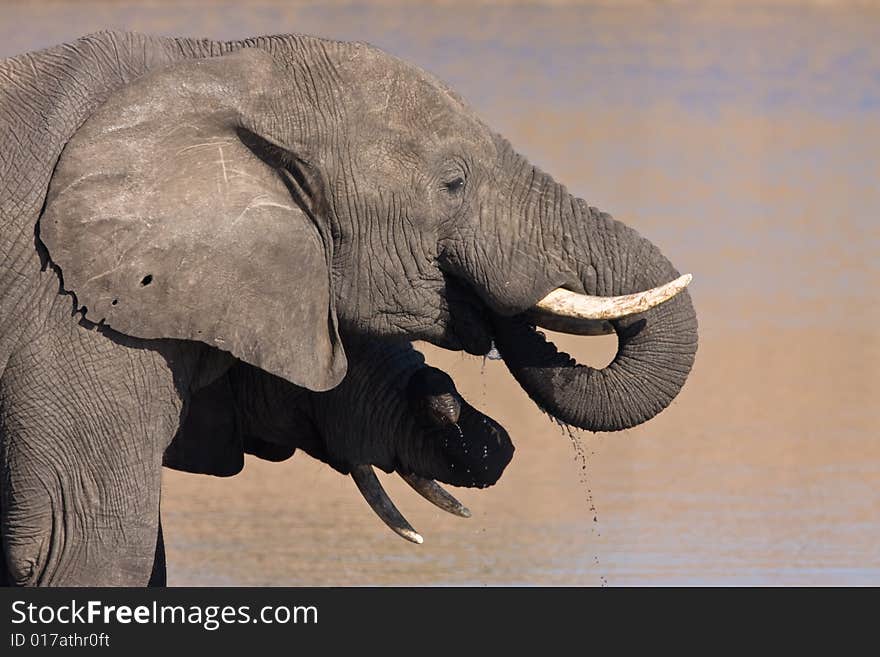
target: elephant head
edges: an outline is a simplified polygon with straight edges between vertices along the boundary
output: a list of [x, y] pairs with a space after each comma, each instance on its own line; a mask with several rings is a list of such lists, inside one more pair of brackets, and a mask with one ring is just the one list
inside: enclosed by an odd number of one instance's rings
[[[196, 340], [228, 352], [248, 365], [314, 392], [337, 390], [347, 371], [345, 336], [392, 340], [426, 340], [445, 348], [486, 355], [494, 342], [517, 381], [541, 408], [560, 421], [592, 431], [616, 431], [645, 422], [667, 406], [685, 383], [697, 349], [696, 317], [682, 277], [654, 245], [628, 227], [583, 202], [527, 160], [481, 121], [462, 99], [430, 74], [365, 44], [332, 42], [306, 37], [275, 37], [212, 47], [214, 56], [178, 61], [148, 73], [113, 93], [72, 137], [56, 167], [38, 234], [88, 319], [134, 337]], [[561, 353], [537, 331], [537, 326], [581, 334], [614, 331], [620, 340], [617, 355], [605, 369], [592, 369]]]

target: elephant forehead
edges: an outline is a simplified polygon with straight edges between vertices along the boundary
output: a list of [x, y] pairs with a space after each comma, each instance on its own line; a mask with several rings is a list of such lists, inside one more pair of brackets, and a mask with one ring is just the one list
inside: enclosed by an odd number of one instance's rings
[[345, 91], [341, 99], [351, 115], [361, 120], [355, 127], [375, 139], [382, 134], [389, 140], [393, 134], [402, 135], [404, 140], [411, 137], [424, 142], [441, 142], [464, 137], [470, 142], [481, 136], [491, 148], [490, 130], [476, 115], [464, 100], [446, 84], [431, 74], [413, 65], [374, 48], [355, 48], [353, 56], [339, 65]]

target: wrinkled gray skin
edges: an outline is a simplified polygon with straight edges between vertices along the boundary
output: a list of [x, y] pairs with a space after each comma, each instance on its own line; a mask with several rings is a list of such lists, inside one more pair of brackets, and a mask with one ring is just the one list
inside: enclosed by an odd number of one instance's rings
[[[140, 585], [165, 582], [159, 510], [160, 465], [221, 476], [239, 471], [244, 452], [279, 461], [302, 449], [343, 472], [362, 462], [466, 486], [490, 486], [501, 474], [514, 450], [503, 429], [461, 400], [446, 374], [427, 367], [407, 342], [421, 338], [443, 347], [484, 355], [493, 338], [515, 378], [544, 410], [566, 423], [592, 430], [618, 430], [644, 422], [670, 403], [690, 371], [697, 345], [695, 314], [686, 293], [647, 313], [614, 323], [621, 345], [615, 361], [602, 371], [580, 366], [545, 341], [520, 315], [556, 286], [597, 295], [626, 294], [667, 282], [678, 274], [652, 243], [577, 198], [529, 163], [479, 120], [453, 92], [428, 74], [366, 45], [283, 35], [230, 43], [104, 33], [0, 62], [0, 503], [3, 556], [0, 579], [16, 585]], [[454, 406], [461, 430], [447, 421]]]

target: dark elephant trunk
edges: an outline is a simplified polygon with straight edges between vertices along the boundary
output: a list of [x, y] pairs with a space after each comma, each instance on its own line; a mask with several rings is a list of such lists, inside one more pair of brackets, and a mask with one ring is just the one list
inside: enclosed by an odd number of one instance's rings
[[[611, 322], [619, 338], [619, 348], [614, 361], [602, 370], [580, 365], [567, 354], [560, 352], [520, 314], [509, 318], [496, 313], [493, 318], [496, 344], [508, 367], [521, 386], [542, 409], [561, 422], [592, 431], [618, 431], [645, 422], [669, 405], [684, 384], [692, 366], [697, 348], [697, 321], [690, 297], [686, 291], [650, 311]], [[563, 260], [576, 274], [586, 294], [604, 296], [627, 294], [655, 287], [675, 279], [679, 274], [655, 246], [628, 227], [567, 194], [556, 221], [544, 229], [556, 234], [550, 242], [563, 245]]]

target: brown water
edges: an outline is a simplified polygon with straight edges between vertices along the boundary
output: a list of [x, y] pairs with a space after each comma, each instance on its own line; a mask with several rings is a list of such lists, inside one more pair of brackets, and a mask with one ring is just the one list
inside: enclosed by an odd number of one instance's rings
[[[795, 2], [601, 5], [450, 2], [405, 7], [267, 2], [204, 3], [181, 0], [169, 3], [3, 3], [0, 9], [0, 56], [71, 39], [102, 27], [224, 38], [290, 31], [366, 40], [427, 68], [452, 84], [523, 152], [593, 204], [616, 214], [656, 242], [683, 271], [692, 271], [702, 340], [693, 376], [672, 406], [652, 422], [621, 434], [566, 434], [538, 413], [501, 365], [425, 348], [430, 361], [449, 370], [469, 399], [507, 426], [517, 446], [515, 459], [496, 488], [459, 493], [475, 517], [462, 521], [435, 510], [390, 476], [382, 480], [426, 542], [415, 547], [393, 536], [369, 511], [351, 482], [301, 454], [281, 465], [249, 460], [243, 473], [227, 481], [166, 471], [163, 506], [170, 584], [334, 585], [357, 584], [880, 584], [880, 298], [880, 9], [834, 2], [800, 6]], [[584, 360], [607, 358], [614, 341], [562, 338], [562, 344]]]

